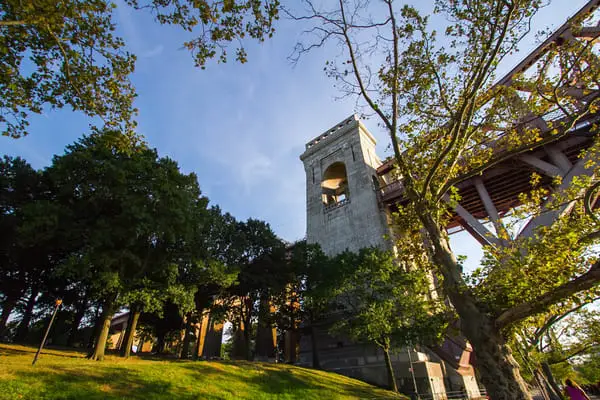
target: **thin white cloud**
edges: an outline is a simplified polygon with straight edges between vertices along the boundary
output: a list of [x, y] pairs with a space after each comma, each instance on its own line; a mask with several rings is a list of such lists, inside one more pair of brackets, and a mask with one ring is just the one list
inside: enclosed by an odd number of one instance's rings
[[162, 54], [164, 50], [164, 47], [161, 43], [150, 50], [141, 53], [139, 56], [143, 58], [152, 58], [158, 56]]

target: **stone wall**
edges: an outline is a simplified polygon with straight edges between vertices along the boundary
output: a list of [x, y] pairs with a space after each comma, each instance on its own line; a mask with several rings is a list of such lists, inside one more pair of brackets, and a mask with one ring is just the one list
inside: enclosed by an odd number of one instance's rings
[[[357, 118], [352, 116], [308, 144], [306, 150], [300, 158], [304, 163], [307, 180], [307, 242], [312, 243], [319, 243], [326, 254], [333, 255], [347, 250], [356, 251], [363, 247], [376, 246], [387, 246], [384, 236], [388, 231], [385, 214], [378, 201], [378, 192], [373, 181], [376, 177], [376, 169], [381, 163], [375, 152], [376, 141]], [[345, 165], [348, 182], [348, 200], [338, 206], [328, 207], [323, 202], [321, 184], [325, 170], [333, 164], [341, 162]]]

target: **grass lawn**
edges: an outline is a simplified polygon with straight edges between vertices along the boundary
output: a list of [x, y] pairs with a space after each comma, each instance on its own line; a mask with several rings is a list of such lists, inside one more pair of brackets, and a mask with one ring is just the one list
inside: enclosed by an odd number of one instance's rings
[[110, 355], [102, 362], [90, 361], [84, 358], [84, 353], [73, 351], [44, 350], [34, 367], [30, 366], [36, 349], [30, 347], [0, 344], [0, 399], [170, 399], [316, 399], [320, 400], [335, 399], [406, 399], [392, 393], [337, 374], [286, 365], [251, 362], [170, 361], [133, 358], [126, 360]]

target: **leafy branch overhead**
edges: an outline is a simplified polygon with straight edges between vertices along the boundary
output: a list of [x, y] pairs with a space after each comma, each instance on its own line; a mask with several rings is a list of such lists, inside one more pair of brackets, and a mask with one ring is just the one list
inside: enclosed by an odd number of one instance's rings
[[[27, 134], [31, 116], [67, 106], [94, 118], [101, 127], [132, 133], [135, 128], [135, 90], [130, 81], [135, 65], [136, 57], [128, 51], [126, 43], [115, 32], [115, 3], [108, 0], [42, 0], [30, 1], [8, 0], [0, 3], [0, 127], [3, 135], [17, 138]], [[152, 0], [145, 1], [127, 0], [127, 4], [137, 9], [150, 10], [159, 23], [177, 25], [195, 36], [183, 45], [193, 53], [196, 65], [203, 68], [210, 59], [217, 57], [220, 62], [227, 62], [229, 43], [236, 42], [235, 59], [242, 63], [248, 61], [243, 42], [247, 39], [262, 41], [274, 34], [273, 24], [278, 17], [279, 0], [172, 1]]]

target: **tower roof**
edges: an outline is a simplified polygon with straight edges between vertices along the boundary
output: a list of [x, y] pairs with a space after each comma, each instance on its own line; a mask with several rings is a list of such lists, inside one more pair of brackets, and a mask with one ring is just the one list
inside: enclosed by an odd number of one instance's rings
[[332, 139], [337, 138], [348, 132], [350, 130], [358, 126], [374, 145], [376, 141], [375, 137], [365, 128], [357, 114], [353, 114], [315, 138], [306, 143], [305, 148], [305, 152], [299, 157], [303, 159], [308, 155], [312, 153], [323, 145], [323, 144], [330, 143]]

